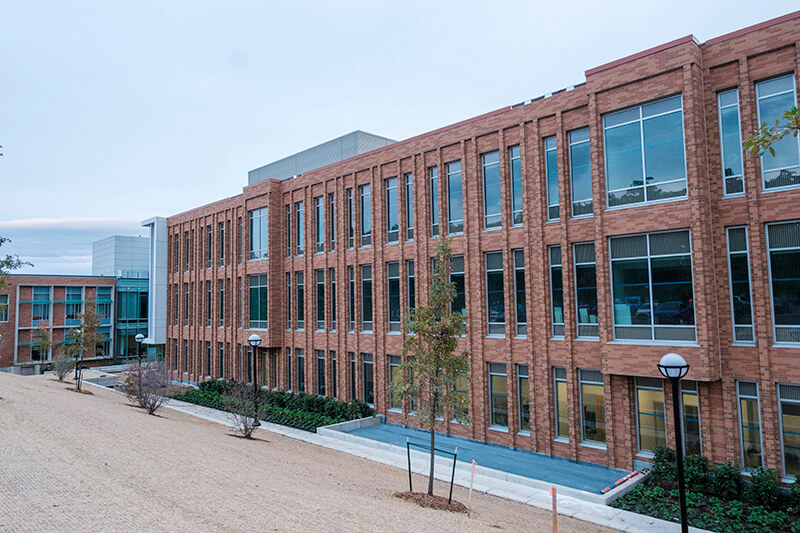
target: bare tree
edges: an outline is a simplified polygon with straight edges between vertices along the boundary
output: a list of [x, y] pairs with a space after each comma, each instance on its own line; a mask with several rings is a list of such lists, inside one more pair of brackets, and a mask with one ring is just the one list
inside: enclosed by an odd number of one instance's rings
[[38, 350], [42, 360], [50, 359], [51, 350], [55, 351], [56, 344], [53, 340], [48, 321], [39, 321], [36, 329], [33, 333], [33, 339], [36, 343], [35, 345]]
[[171, 381], [163, 363], [149, 362], [139, 365], [131, 366], [128, 371], [128, 378], [125, 385], [124, 390], [130, 400], [149, 412], [151, 416], [163, 405], [167, 402], [172, 391]]
[[264, 410], [264, 406], [255, 402], [255, 393], [251, 387], [243, 383], [234, 383], [226, 394], [222, 396], [222, 400], [232, 422], [234, 430], [246, 438], [250, 439], [256, 427], [255, 422], [262, 417]]
[[95, 305], [88, 302], [84, 313], [80, 314], [81, 324], [79, 328], [71, 330], [67, 336], [68, 340], [65, 344], [65, 349], [75, 360], [76, 378], [76, 389], [81, 392], [82, 378], [82, 360], [84, 356], [95, 357], [106, 341], [106, 335], [100, 331], [101, 321], [95, 310]]

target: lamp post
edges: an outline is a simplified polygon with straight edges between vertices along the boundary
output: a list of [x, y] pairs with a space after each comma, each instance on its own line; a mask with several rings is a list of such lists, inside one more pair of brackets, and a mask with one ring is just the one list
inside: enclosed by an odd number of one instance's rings
[[681, 533], [688, 533], [688, 527], [686, 501], [683, 461], [683, 442], [680, 412], [680, 380], [686, 376], [690, 366], [683, 357], [675, 353], [668, 353], [663, 356], [657, 366], [661, 374], [670, 381], [672, 388], [675, 435], [680, 506], [681, 520]]
[[75, 341], [77, 344], [76, 355], [76, 359], [75, 374], [74, 379], [76, 382], [76, 388], [79, 392], [81, 389], [81, 382], [80, 378], [83, 354], [82, 347], [82, 332], [81, 328], [77, 328], [74, 330], [75, 334]]
[[141, 345], [145, 338], [143, 334], [139, 333], [134, 338], [134, 339], [137, 344], [137, 365], [140, 366], [141, 362], [140, 354], [141, 346]]
[[254, 400], [254, 421], [253, 426], [257, 427], [261, 425], [258, 419], [258, 401], [259, 391], [257, 381], [257, 350], [262, 341], [261, 337], [256, 334], [253, 334], [248, 337], [248, 343], [253, 349], [253, 378]]

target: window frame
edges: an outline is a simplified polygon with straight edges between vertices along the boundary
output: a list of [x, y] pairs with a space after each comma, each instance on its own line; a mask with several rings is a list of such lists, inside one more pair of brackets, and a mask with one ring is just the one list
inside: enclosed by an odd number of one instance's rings
[[[249, 219], [249, 260], [267, 259], [268, 255], [268, 206], [259, 208], [248, 211]], [[257, 250], [254, 246], [255, 244], [260, 245]], [[253, 237], [257, 234], [257, 238]]]
[[[592, 191], [593, 178], [592, 174], [591, 155], [591, 145], [590, 128], [588, 126], [571, 131], [567, 134], [568, 140], [568, 147], [570, 167], [570, 189], [571, 211], [571, 218], [575, 219], [588, 218], [593, 217], [593, 209], [594, 205]], [[589, 145], [590, 152], [588, 165], [589, 167], [589, 198], [575, 199], [575, 191], [576, 189], [574, 180], [575, 172], [575, 159], [573, 155], [573, 149], [578, 146], [585, 144]], [[575, 204], [589, 201], [589, 213], [575, 215]], [[586, 131], [586, 140], [581, 140], [573, 141], [573, 136]]]
[[[740, 149], [740, 157], [741, 173], [729, 176], [725, 176], [725, 148], [723, 140], [723, 119], [722, 115], [723, 109], [736, 108], [737, 114], [736, 129], [738, 137], [736, 145], [742, 147], [741, 130], [741, 115], [739, 91], [738, 86], [730, 89], [717, 92], [717, 113], [720, 141], [720, 155], [721, 173], [723, 189], [723, 198], [730, 198], [742, 196], [746, 194], [744, 178], [744, 163], [743, 150]], [[734, 193], [728, 192], [728, 181], [737, 178], [741, 181], [742, 191]], [[721, 100], [722, 96], [731, 93], [735, 93], [736, 99], [735, 103], [722, 105]]]
[[[502, 177], [500, 171], [500, 161], [499, 150], [494, 150], [480, 154], [481, 162], [483, 193], [483, 231], [493, 231], [502, 229], [502, 206], [503, 200], [501, 196], [500, 199], [497, 212], [490, 213], [487, 201], [489, 195], [488, 192], [491, 188], [496, 187], [499, 196], [500, 194]], [[487, 170], [491, 172], [496, 171], [496, 176], [491, 184], [488, 182]], [[497, 158], [495, 161], [486, 161], [491, 157]]]
[[797, 474], [791, 474], [787, 472], [786, 465], [786, 453], [785, 442], [784, 438], [787, 431], [784, 429], [783, 410], [783, 402], [800, 405], [800, 399], [788, 398], [784, 399], [782, 393], [782, 387], [793, 387], [800, 388], [800, 384], [793, 383], [777, 382], [777, 394], [778, 412], [780, 436], [781, 452], [782, 474], [784, 481], [793, 479], [796, 483], [800, 476], [800, 472]]
[[[565, 338], [565, 331], [564, 310], [563, 257], [561, 245], [551, 245], [547, 246], [549, 272], [550, 294], [551, 328], [551, 339], [562, 340]], [[555, 291], [553, 282], [555, 278], [554, 273], [557, 268], [561, 282], [561, 322], [556, 321], [554, 290]], [[559, 258], [557, 265], [554, 261], [553, 253], [558, 248]]]
[[315, 254], [320, 254], [325, 252], [325, 242], [324, 219], [324, 195], [313, 197], [315, 213], [314, 219], [315, 225]]
[[[387, 312], [388, 334], [398, 333], [401, 331], [402, 317], [402, 300], [400, 284], [401, 275], [400, 272], [400, 261], [391, 261], [386, 263], [387, 283], [387, 296], [386, 300], [387, 306]], [[393, 300], [397, 305], [396, 313], [398, 320], [393, 321], [392, 316]], [[396, 284], [396, 295], [392, 294], [392, 286], [393, 280]], [[396, 273], [393, 275], [391, 270], [396, 270]]]
[[[745, 466], [745, 454], [742, 412], [742, 399], [751, 400], [755, 399], [759, 426], [758, 426], [760, 453], [760, 466], [764, 465], [763, 423], [761, 415], [760, 394], [760, 387], [758, 381], [752, 380], [736, 380], [736, 393], [738, 421], [738, 427], [740, 450], [740, 458], [743, 469], [753, 468]], [[755, 385], [756, 391], [755, 397], [741, 393], [740, 384], [744, 383]]]
[[[754, 85], [754, 94], [758, 125], [764, 122], [761, 116], [760, 100], [788, 93], [790, 91], [785, 91], [781, 93], [775, 93], [762, 97], [758, 97], [758, 85], [784, 78], [790, 78], [792, 82], [792, 95], [793, 93], [792, 105], [797, 106], [797, 86], [794, 72], [777, 76], [757, 81]], [[769, 188], [765, 187], [765, 177], [764, 160], [767, 154], [760, 156], [761, 185], [763, 193], [790, 190], [800, 188], [800, 184]], [[800, 135], [796, 139], [798, 159], [800, 162]], [[797, 168], [800, 174], [800, 167], [794, 167], [788, 167], [773, 169], [770, 171], [779, 170], [783, 170], [793, 168]]]
[[[743, 226], [730, 226], [725, 228], [726, 240], [726, 249], [728, 273], [728, 289], [731, 315], [732, 337], [732, 345], [755, 346], [755, 341], [753, 303], [749, 239], [749, 228], [745, 225]], [[750, 325], [737, 325], [733, 299], [734, 299], [733, 286], [733, 270], [731, 261], [733, 253], [743, 255], [747, 264], [748, 280], [748, 292], [750, 299]], [[744, 230], [745, 244], [745, 250], [731, 251], [730, 231], [740, 229]], [[748, 327], [750, 328], [752, 340], [738, 340], [736, 332], [737, 328], [743, 328]]]
[[777, 328], [800, 328], [800, 324], [779, 326], [776, 324], [775, 311], [775, 300], [773, 292], [772, 251], [793, 250], [800, 252], [800, 247], [795, 247], [771, 248], [770, 243], [770, 228], [777, 225], [797, 223], [800, 224], [800, 220], [795, 219], [779, 222], [767, 223], [765, 235], [766, 243], [767, 261], [771, 319], [772, 329], [772, 345], [776, 347], [786, 347], [793, 348], [800, 347], [800, 341], [794, 342], [777, 340]]
[[[522, 178], [521, 151], [521, 146], [518, 144], [508, 147], [509, 169], [509, 176], [511, 183], [511, 227], [521, 227], [524, 223], [524, 208]], [[515, 205], [519, 203], [520, 208], [516, 210]], [[515, 162], [518, 166], [515, 172]]]
[[[527, 285], [525, 281], [524, 248], [511, 249], [512, 254], [514, 275], [514, 299], [515, 305], [514, 309], [515, 329], [515, 336], [518, 338], [527, 338]], [[525, 312], [525, 322], [519, 321], [519, 311], [520, 305], [524, 306]], [[521, 271], [523, 284], [522, 293], [522, 300], [520, 303], [520, 292], [518, 280]], [[521, 264], [516, 260], [521, 257]]]
[[[596, 249], [594, 246], [594, 241], [581, 242], [573, 243], [573, 275], [575, 286], [575, 295], [574, 293], [576, 316], [575, 314], [576, 340], [599, 341], [599, 308], [596, 315], [597, 323], [585, 322], [581, 322], [578, 292], [581, 288], [577, 285], [579, 280], [578, 271], [579, 267], [587, 267], [591, 265], [595, 271], [595, 279], [594, 283], [595, 297], [595, 304], [599, 306], [596, 257]], [[577, 246], [584, 246], [586, 245], [592, 245], [595, 258], [593, 262], [579, 262], [576, 250]], [[582, 326], [596, 327], [597, 331], [597, 335], [590, 335], [582, 334]], [[583, 327], [584, 332], [589, 328]]]
[[370, 183], [359, 185], [360, 225], [360, 247], [363, 248], [371, 246], [372, 227], [371, 220], [371, 194]]
[[[605, 392], [604, 381], [605, 377], [602, 373], [602, 369], [578, 369], [579, 400], [580, 404], [581, 438], [581, 444], [585, 446], [607, 448], [607, 431], [605, 413]], [[603, 403], [602, 407], [603, 411], [603, 430], [604, 440], [591, 440], [586, 437], [586, 430], [587, 422], [585, 417], [584, 390], [584, 385], [595, 386], [600, 386], [603, 390]], [[601, 381], [596, 381], [584, 376], [584, 372], [595, 372], [601, 374]], [[597, 424], [597, 419], [594, 423]]]
[[[459, 159], [445, 163], [446, 175], [447, 195], [448, 235], [453, 236], [464, 234], [464, 217], [463, 208], [464, 210], [463, 170], [462, 161]], [[451, 176], [454, 180], [456, 175], [458, 178], [460, 193], [460, 205], [461, 209], [460, 218], [453, 218], [453, 202], [452, 200], [455, 196], [452, 191]], [[458, 169], [451, 171], [451, 167], [455, 168], [457, 164]], [[453, 231], [455, 229], [458, 231]]]
[[[653, 457], [653, 452], [641, 449], [641, 429], [639, 420], [640, 416], [639, 394], [639, 390], [661, 391], [664, 409], [664, 413], [662, 417], [664, 420], [664, 446], [667, 446], [666, 433], [666, 420], [667, 416], [666, 409], [666, 401], [663, 380], [659, 378], [644, 378], [647, 379], [661, 380], [661, 387], [658, 388], [653, 385], [640, 384], [640, 377], [634, 377], [634, 386], [636, 430], [637, 450], [636, 455], [647, 457]], [[657, 443], [654, 447], [659, 445]]]
[[410, 172], [404, 174], [405, 186], [405, 206], [406, 228], [406, 241], [412, 241], [414, 237], [414, 220], [413, 197], [413, 174]]
[[[508, 421], [509, 413], [509, 405], [508, 398], [509, 394], [508, 385], [508, 371], [506, 363], [501, 363], [487, 362], [488, 378], [489, 410], [489, 430], [505, 432], [509, 431]], [[494, 397], [501, 398], [505, 398], [506, 410], [506, 424], [497, 424], [495, 418], [495, 410], [493, 400]], [[497, 376], [505, 378], [506, 386], [505, 396], [495, 394], [493, 390], [492, 381], [492, 376]], [[498, 369], [502, 366], [502, 374]]]
[[[394, 244], [400, 241], [399, 233], [400, 233], [399, 185], [397, 175], [384, 179], [385, 200], [386, 244]], [[392, 230], [392, 220], [393, 215], [396, 220], [397, 229]], [[394, 200], [394, 209], [392, 206], [392, 200]]]
[[[496, 274], [499, 272], [503, 286], [502, 293], [505, 289], [504, 276], [503, 252], [499, 251], [494, 251], [484, 252], [484, 266], [486, 290], [485, 299], [487, 314], [487, 337], [505, 337], [506, 332], [505, 307], [505, 302], [503, 298], [503, 322], [491, 321], [490, 305], [489, 278], [490, 272]], [[500, 259], [500, 269], [495, 268], [490, 270], [488, 263], [490, 255], [499, 255]], [[502, 331], [500, 331], [500, 326], [502, 326]]]
[[438, 166], [432, 166], [428, 168], [428, 178], [430, 190], [431, 231], [431, 238], [435, 238], [439, 236], [440, 215], [439, 210], [439, 191]]
[[[547, 222], [555, 222], [560, 220], [560, 197], [558, 169], [558, 156], [557, 135], [551, 135], [543, 138], [544, 159], [545, 169], [544, 175], [545, 179], [545, 190]], [[551, 172], [553, 170], [556, 183], [555, 194], [555, 198], [551, 198], [550, 184]], [[550, 153], [554, 153], [555, 161], [555, 168], [551, 170], [549, 159]], [[552, 146], [547, 145], [552, 144]]]

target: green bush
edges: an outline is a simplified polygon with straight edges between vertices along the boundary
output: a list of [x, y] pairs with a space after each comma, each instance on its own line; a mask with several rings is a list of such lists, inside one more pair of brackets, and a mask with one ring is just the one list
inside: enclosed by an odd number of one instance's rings
[[654, 455], [653, 466], [650, 468], [649, 477], [650, 482], [657, 485], [671, 485], [675, 483], [677, 479], [677, 466], [676, 455], [674, 450], [665, 446], [657, 446], [653, 449]]
[[796, 513], [800, 514], [800, 481], [796, 480], [790, 487], [789, 502], [790, 511]]
[[753, 471], [746, 493], [747, 500], [752, 504], [756, 506], [762, 506], [768, 509], [774, 509], [778, 501], [779, 495], [779, 487], [777, 475], [777, 471], [773, 469], [766, 469], [759, 467]]
[[224, 394], [230, 391], [235, 382], [230, 381], [216, 380], [210, 380], [208, 381], [201, 382], [197, 385], [200, 391], [217, 393], [218, 394]]
[[742, 489], [741, 468], [736, 464], [729, 461], [727, 463], [716, 465], [712, 472], [713, 477], [711, 481], [711, 491], [722, 499], [733, 500], [740, 499], [742, 494]]
[[683, 462], [684, 468], [684, 476], [687, 490], [694, 491], [702, 491], [705, 487], [708, 476], [708, 462], [707, 458], [701, 455], [694, 454], [685, 457]]

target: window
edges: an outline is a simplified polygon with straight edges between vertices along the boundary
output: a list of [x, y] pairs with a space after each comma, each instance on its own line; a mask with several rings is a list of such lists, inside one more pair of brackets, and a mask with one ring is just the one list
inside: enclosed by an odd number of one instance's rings
[[592, 191], [591, 161], [589, 128], [584, 128], [569, 133], [570, 174], [571, 182], [572, 212], [573, 217], [591, 216], [593, 212]]
[[287, 323], [286, 321], [287, 330], [292, 330], [292, 302], [291, 279], [291, 275], [290, 271], [285, 273], [286, 283], [286, 306], [287, 308], [286, 315]]
[[220, 222], [218, 230], [219, 238], [219, 257], [220, 263], [219, 261], [220, 266], [225, 266], [225, 222]]
[[404, 175], [405, 183], [405, 204], [406, 226], [406, 240], [413, 240], [414, 217], [413, 212], [413, 177], [411, 173], [407, 173]]
[[174, 247], [173, 245], [174, 253], [174, 272], [178, 273], [180, 264], [180, 236], [176, 233], [174, 236]]
[[[212, 349], [211, 342], [207, 341], [205, 343], [206, 350], [205, 367], [206, 372], [205, 373], [206, 377], [210, 378], [212, 373]], [[202, 368], [201, 371], [202, 374]]]
[[267, 257], [268, 241], [268, 207], [261, 208], [249, 211], [249, 229], [250, 233], [249, 244], [249, 259], [263, 259]]
[[681, 380], [682, 423], [684, 440], [684, 455], [702, 454], [699, 418], [699, 411], [697, 381]]
[[[96, 290], [96, 313], [102, 324], [109, 324], [112, 317], [112, 287], [98, 287]], [[176, 286], [176, 292], [177, 290], [177, 284]]]
[[190, 260], [190, 232], [185, 230], [184, 235], [184, 270], [187, 271], [189, 270]]
[[562, 338], [564, 337], [563, 296], [562, 263], [560, 246], [557, 245], [548, 247], [550, 266], [551, 298], [552, 322], [552, 333], [553, 337]]
[[[761, 167], [764, 190], [788, 187], [795, 187], [800, 185], [800, 138], [787, 134], [783, 139], [772, 144], [771, 148], [774, 152], [774, 156], [769, 152], [761, 156]], [[781, 125], [785, 125], [786, 121], [781, 117], [785, 111], [797, 105], [795, 90], [794, 74], [785, 76], [761, 82], [756, 84], [756, 92], [758, 107], [758, 124], [765, 123], [771, 126], [777, 122]]]
[[463, 255], [451, 256], [451, 263], [450, 282], [455, 285], [455, 296], [451, 304], [451, 312], [466, 315], [465, 277], [464, 268], [464, 260]]
[[582, 430], [582, 438], [583, 442], [606, 444], [606, 435], [604, 409], [604, 397], [603, 376], [600, 370], [584, 370], [579, 370]]
[[268, 287], [266, 274], [249, 275], [249, 311], [250, 315], [249, 324], [249, 328], [254, 329], [268, 329]]
[[329, 206], [328, 210], [329, 216], [329, 250], [334, 252], [335, 248], [335, 199], [333, 193], [328, 193], [328, 202]]
[[297, 301], [296, 308], [297, 318], [296, 316], [297, 324], [297, 329], [300, 330], [304, 329], [304, 273], [300, 271], [295, 273], [295, 289]]
[[796, 481], [800, 476], [800, 385], [778, 384], [778, 391], [780, 422], [782, 437], [781, 442], [782, 446], [784, 475], [794, 477]]
[[[399, 384], [401, 376], [399, 368], [401, 360], [400, 356], [392, 355], [388, 355], [389, 367], [389, 380], [391, 385], [395, 385]], [[391, 387], [389, 389], [389, 410], [400, 412], [402, 409], [402, 403], [398, 397], [393, 393]]]
[[489, 385], [490, 407], [490, 429], [508, 429], [508, 391], [506, 369], [506, 365], [502, 363], [488, 363], [489, 369]]
[[509, 148], [510, 173], [511, 179], [512, 207], [512, 226], [521, 226], [523, 222], [523, 209], [522, 194], [521, 171], [521, 165], [520, 148], [518, 144]]
[[567, 394], [566, 369], [562, 367], [554, 367], [554, 391], [555, 413], [555, 420], [556, 440], [567, 442], [569, 437], [569, 424]]
[[348, 352], [350, 361], [350, 380], [351, 400], [357, 400], [357, 392], [356, 365], [356, 357], [354, 352]]
[[577, 326], [577, 338], [599, 339], [597, 288], [595, 253], [594, 243], [582, 243], [573, 245], [575, 269], [575, 273]]
[[612, 280], [614, 307], [614, 339], [694, 342], [696, 338], [694, 312], [690, 236], [689, 230], [610, 238]]
[[401, 307], [400, 284], [400, 273], [399, 262], [388, 262], [387, 267], [388, 319], [390, 332], [399, 332], [401, 329]]
[[734, 342], [753, 344], [754, 340], [753, 321], [751, 299], [749, 253], [748, 236], [747, 227], [731, 227], [726, 229], [727, 236], [729, 279], [733, 328], [733, 338]]
[[656, 446], [666, 446], [664, 402], [664, 393], [661, 379], [651, 378], [635, 378], [636, 386], [637, 427], [638, 439], [638, 447], [641, 452], [651, 453]]
[[218, 303], [218, 327], [224, 327], [225, 309], [225, 299], [224, 280], [218, 280], [218, 292], [219, 296]]
[[448, 203], [448, 234], [459, 234], [463, 232], [463, 208], [462, 185], [461, 160], [452, 162], [446, 164]]
[[361, 243], [361, 247], [371, 245], [371, 223], [370, 200], [370, 184], [366, 184], [359, 187], [360, 197], [360, 207]]
[[680, 95], [609, 114], [603, 117], [604, 128], [608, 207], [613, 207], [686, 197], [687, 191], [683, 128], [682, 100]]
[[739, 409], [742, 462], [743, 468], [756, 468], [762, 465], [762, 450], [758, 385], [756, 382], [739, 381], [737, 385], [737, 397], [739, 405]]
[[348, 307], [349, 323], [349, 331], [352, 332], [355, 330], [355, 291], [354, 266], [348, 266], [348, 290], [349, 294], [348, 297], [349, 303]]
[[544, 139], [546, 180], [547, 194], [547, 203], [548, 209], [547, 211], [548, 221], [554, 221], [559, 220], [560, 216], [559, 211], [559, 197], [557, 143], [555, 136], [551, 136]]
[[206, 327], [211, 327], [212, 323], [212, 281], [206, 281]]
[[243, 227], [242, 216], [238, 216], [237, 233], [237, 261], [240, 265], [242, 261], [242, 249]]
[[335, 269], [330, 267], [329, 271], [330, 293], [330, 330], [335, 332], [336, 328], [336, 318], [337, 314], [336, 299], [336, 284]]
[[8, 312], [9, 294], [0, 294], [0, 322], [8, 322]]
[[516, 336], [527, 336], [527, 319], [526, 296], [524, 260], [524, 254], [523, 249], [515, 249], [513, 253], [514, 264], [515, 302]]
[[372, 354], [363, 353], [361, 354], [362, 362], [362, 374], [363, 396], [363, 401], [373, 407], [374, 405], [374, 392], [373, 369], [373, 358]]
[[719, 120], [724, 193], [725, 196], [732, 196], [744, 194], [742, 155], [742, 146], [738, 88], [719, 93], [717, 97], [718, 101]]
[[304, 245], [303, 210], [303, 202], [295, 202], [295, 217], [296, 221], [295, 232], [296, 255], [301, 257], [304, 253]]
[[183, 340], [183, 373], [186, 374], [188, 373], [188, 355], [189, 353], [188, 342], [187, 340]]
[[414, 260], [406, 260], [407, 274], [408, 303], [408, 310], [415, 309], [416, 305], [415, 298], [415, 271]]
[[237, 314], [236, 323], [238, 328], [242, 328], [242, 309], [243, 305], [242, 294], [242, 278], [237, 276]]
[[491, 252], [485, 254], [486, 268], [487, 308], [488, 326], [487, 331], [489, 335], [505, 335], [505, 317], [504, 298], [503, 275], [502, 252]]
[[316, 286], [316, 330], [321, 331], [325, 329], [325, 298], [324, 269], [315, 270]]
[[353, 189], [348, 187], [347, 192], [347, 205], [348, 227], [348, 248], [354, 248], [354, 216], [353, 193]]
[[361, 265], [361, 285], [362, 307], [362, 324], [361, 328], [362, 332], [371, 332], [373, 324], [372, 321], [372, 288], [371, 265]]
[[190, 305], [189, 302], [189, 284], [184, 282], [183, 287], [183, 293], [184, 307], [183, 318], [184, 326], [188, 326], [189, 324]]
[[[457, 409], [457, 410], [454, 414], [454, 418], [460, 418], [465, 419], [469, 413], [469, 375], [466, 373], [460, 373], [456, 378], [456, 382], [454, 392], [458, 395], [464, 398], [463, 407]], [[413, 397], [410, 401], [410, 410], [414, 412]]]
[[211, 268], [213, 260], [213, 245], [212, 228], [211, 224], [206, 226], [207, 242], [207, 246], [206, 250], [207, 254], [207, 268]]
[[295, 351], [297, 359], [297, 363], [298, 385], [298, 392], [303, 393], [305, 392], [305, 377], [304, 354], [304, 349], [296, 348]]
[[[80, 287], [65, 287], [65, 325], [77, 325], [80, 321], [80, 315], [83, 311], [83, 306], [82, 295], [83, 289]], [[137, 302], [131, 297], [130, 302], [132, 308]], [[2, 300], [0, 300], [0, 306], [2, 306]], [[7, 301], [8, 296], [5, 295]]]
[[286, 351], [286, 386], [288, 391], [292, 391], [292, 355], [291, 348], [287, 346]]
[[218, 369], [217, 375], [220, 380], [224, 378], [224, 345], [222, 342], [218, 342]]
[[332, 392], [331, 397], [334, 398], [338, 397], [337, 383], [338, 379], [337, 375], [336, 352], [334, 351], [330, 351], [331, 363], [331, 385], [332, 383], [331, 392]]
[[291, 205], [286, 203], [285, 208], [285, 230], [286, 252], [286, 257], [291, 257], [292, 255], [291, 235], [292, 231]]
[[321, 396], [325, 396], [326, 392], [325, 358], [325, 350], [315, 350], [316, 354], [317, 364], [317, 395]]
[[517, 380], [518, 402], [519, 424], [519, 431], [530, 434], [530, 395], [529, 386], [528, 365], [517, 365]]
[[387, 243], [397, 242], [399, 239], [399, 209], [398, 188], [397, 177], [392, 177], [385, 180], [386, 196], [386, 217], [387, 239]]
[[797, 274], [800, 263], [800, 221], [767, 225], [767, 237], [773, 321], [773, 338], [775, 343], [790, 343], [795, 344], [800, 342], [800, 279]]
[[483, 186], [484, 204], [484, 227], [487, 229], [498, 228], [502, 227], [501, 210], [502, 201], [501, 197], [499, 151], [493, 151], [482, 155]]
[[[51, 288], [49, 287], [32, 287], [32, 325], [36, 326], [39, 321], [50, 321], [50, 294]], [[176, 316], [177, 318], [177, 304], [175, 307]]]
[[248, 347], [246, 356], [247, 360], [247, 383], [253, 383], [253, 355], [252, 348]]
[[314, 197], [315, 215], [315, 253], [324, 253], [324, 213], [323, 196]]
[[431, 213], [431, 237], [435, 237], [439, 235], [439, 208], [438, 193], [439, 195], [438, 186], [438, 171], [437, 167], [429, 167], [429, 176], [431, 199], [431, 203], [430, 207]]
[[[172, 288], [172, 306], [173, 316], [172, 314], [173, 321], [173, 325], [177, 326], [179, 323], [179, 293], [178, 284], [174, 284], [171, 288]], [[37, 309], [37, 305], [38, 304], [34, 303], [33, 308], [33, 313], [32, 317], [34, 321], [38, 315]]]

